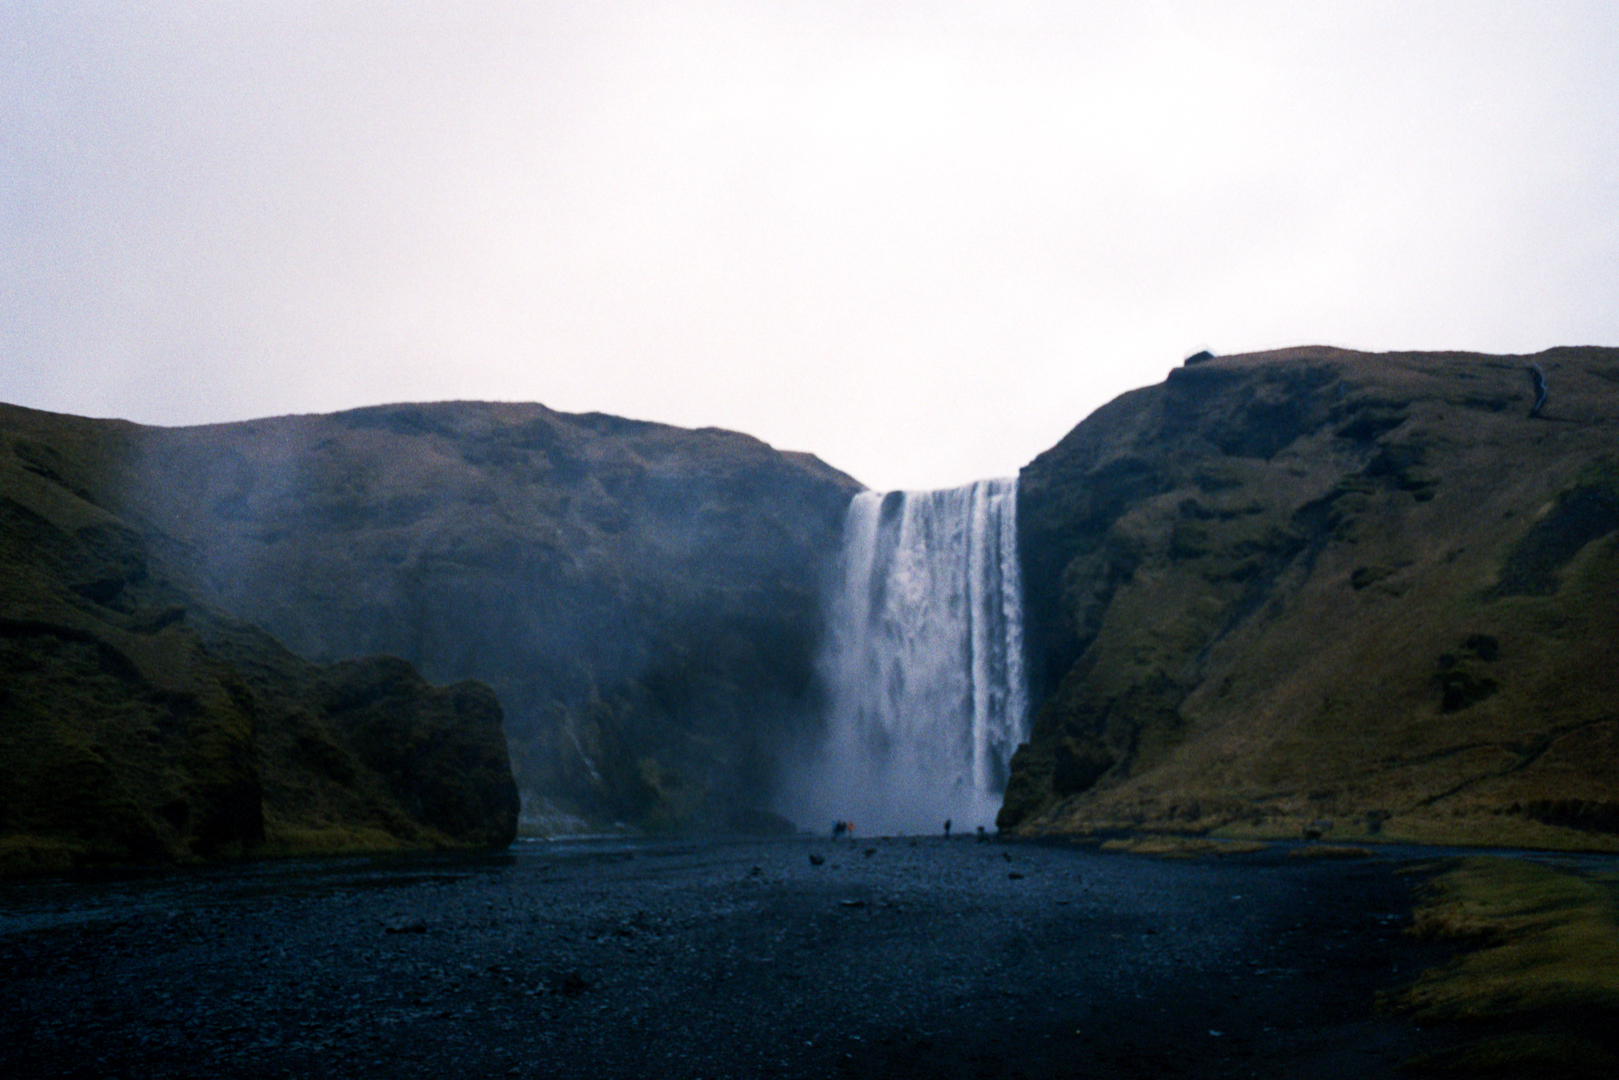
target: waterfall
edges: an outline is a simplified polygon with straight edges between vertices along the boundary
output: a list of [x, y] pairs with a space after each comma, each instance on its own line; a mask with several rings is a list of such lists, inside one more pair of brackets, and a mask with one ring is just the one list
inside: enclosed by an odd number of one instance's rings
[[846, 515], [841, 568], [826, 603], [827, 623], [820, 668], [830, 698], [825, 743], [788, 787], [788, 812], [807, 828], [849, 819], [860, 833], [933, 833], [949, 818], [960, 831], [993, 826], [1013, 750], [1026, 737], [1027, 707], [1023, 665], [1021, 581], [1016, 544], [1016, 480], [1004, 478], [944, 491], [860, 493]]

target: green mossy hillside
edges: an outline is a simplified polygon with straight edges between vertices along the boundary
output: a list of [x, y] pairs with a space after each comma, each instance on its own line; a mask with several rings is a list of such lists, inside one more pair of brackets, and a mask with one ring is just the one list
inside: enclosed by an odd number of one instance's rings
[[[1567, 348], [1522, 358], [1471, 354], [1362, 354], [1325, 347], [1199, 361], [1100, 410], [1021, 473], [1020, 536], [1038, 710], [1029, 744], [1017, 754], [1000, 823], [1032, 832], [1140, 828], [1231, 836], [1300, 836], [1619, 849], [1619, 406], [1619, 349]], [[1531, 419], [1530, 363], [1545, 371], [1551, 395], [1542, 415]]]
[[498, 694], [528, 829], [536, 832], [597, 830], [619, 823], [657, 831], [759, 821], [784, 758], [820, 722], [814, 663], [820, 633], [821, 573], [839, 548], [843, 511], [858, 484], [806, 454], [784, 453], [734, 431], [684, 429], [594, 414], [562, 414], [535, 404], [451, 402], [381, 406], [325, 416], [294, 416], [193, 428], [165, 429], [0, 408], [20, 461], [111, 511], [142, 537], [191, 596], [264, 629], [300, 656], [327, 663], [375, 653], [404, 657], [436, 683], [478, 679]]
[[377, 658], [318, 668], [294, 656], [261, 631], [222, 616], [173, 583], [140, 531], [96, 503], [61, 451], [0, 428], [0, 873], [46, 872], [99, 863], [190, 861], [256, 854], [502, 844], [513, 836], [517, 806], [494, 694], [476, 683], [434, 689], [402, 661]]

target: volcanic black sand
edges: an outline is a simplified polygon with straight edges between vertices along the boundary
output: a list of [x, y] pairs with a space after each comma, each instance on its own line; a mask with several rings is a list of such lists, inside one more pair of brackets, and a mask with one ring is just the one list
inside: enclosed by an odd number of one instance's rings
[[856, 837], [851, 840], [532, 843], [498, 856], [278, 863], [91, 881], [40, 881], [0, 885], [0, 1076], [122, 1076], [1009, 1077], [1392, 1077], [1428, 1035], [1374, 1010], [1376, 992], [1403, 984], [1443, 955], [1401, 933], [1409, 918], [1415, 857], [1390, 854], [1359, 860], [1296, 859], [1280, 848], [1252, 855], [1165, 861], [1066, 846]]

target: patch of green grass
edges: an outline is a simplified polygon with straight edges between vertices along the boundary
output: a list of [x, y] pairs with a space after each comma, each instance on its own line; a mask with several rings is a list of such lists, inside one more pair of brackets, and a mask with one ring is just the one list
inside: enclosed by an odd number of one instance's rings
[[66, 873], [84, 854], [83, 845], [68, 842], [57, 836], [43, 837], [13, 834], [0, 838], [0, 879], [16, 876], [31, 876]]
[[428, 850], [447, 845], [412, 844], [380, 828], [361, 826], [300, 827], [293, 825], [269, 825], [266, 840], [254, 853], [256, 857], [271, 858], [385, 853], [419, 849]]
[[1589, 1038], [1565, 1032], [1542, 1031], [1506, 1035], [1451, 1049], [1424, 1054], [1405, 1063], [1406, 1070], [1418, 1075], [1460, 1077], [1523, 1077], [1592, 1080], [1605, 1080], [1619, 1074], [1619, 1059], [1599, 1043]]
[[1448, 1023], [1488, 1027], [1489, 1037], [1411, 1061], [1414, 1070], [1447, 1075], [1492, 1076], [1619, 1076], [1619, 929], [1611, 890], [1594, 880], [1524, 860], [1480, 857], [1461, 860], [1431, 882], [1426, 900], [1417, 908], [1411, 933], [1432, 939], [1457, 941], [1474, 946], [1449, 963], [1424, 972], [1412, 986], [1384, 1003], [1423, 1024]]
[[1546, 1008], [1595, 1005], [1619, 1012], [1619, 931], [1610, 894], [1595, 882], [1531, 862], [1500, 858], [1469, 858], [1433, 881], [1431, 899], [1417, 910], [1412, 932], [1419, 936], [1475, 942], [1483, 946], [1446, 967], [1427, 972], [1405, 997], [1418, 1020], [1486, 1019]]
[[1289, 858], [1306, 859], [1350, 859], [1371, 857], [1374, 853], [1368, 848], [1359, 846], [1334, 844], [1314, 844], [1295, 848], [1289, 852]]
[[1174, 858], [1187, 858], [1202, 855], [1226, 855], [1245, 854], [1265, 850], [1270, 845], [1260, 842], [1235, 840], [1231, 841], [1169, 835], [1149, 835], [1137, 837], [1111, 839], [1101, 843], [1101, 850]]

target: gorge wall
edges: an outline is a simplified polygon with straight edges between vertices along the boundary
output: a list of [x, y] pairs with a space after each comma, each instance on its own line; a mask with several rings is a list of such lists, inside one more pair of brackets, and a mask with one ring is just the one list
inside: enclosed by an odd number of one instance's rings
[[[847, 733], [915, 781], [914, 752], [945, 710], [888, 691], [911, 675], [910, 645], [963, 674], [937, 684], [958, 704], [985, 687], [972, 665], [992, 655], [945, 624], [985, 629], [995, 618], [885, 608], [878, 594], [924, 580], [905, 567], [865, 575], [847, 595], [875, 602], [840, 630], [856, 647], [827, 640], [827, 586], [837, 580], [846, 525], [870, 524], [872, 567], [902, 551], [905, 514], [936, 528], [953, 493], [865, 496], [867, 515], [845, 516], [861, 486], [809, 455], [781, 453], [750, 437], [523, 406], [462, 401], [169, 430], [0, 406], [0, 771], [0, 857], [193, 858], [244, 851], [503, 843], [515, 828], [517, 788], [532, 830], [774, 828], [784, 779], [803, 781], [810, 753]], [[994, 529], [996, 559], [1017, 548], [1031, 729], [1011, 766], [998, 824], [1027, 833], [1143, 828], [1235, 835], [1302, 835], [1589, 847], [1619, 846], [1619, 417], [1619, 349], [1557, 349], [1531, 357], [1298, 350], [1196, 361], [1100, 409], [1019, 475], [1015, 543]], [[975, 740], [936, 781], [991, 791], [1003, 779]], [[1017, 688], [1018, 649], [1005, 645], [1001, 687]], [[1551, 397], [1535, 417], [1531, 365], [1547, 379]], [[871, 798], [893, 802], [900, 786], [877, 770]], [[942, 805], [918, 797], [920, 828], [935, 828]], [[976, 721], [952, 727], [1004, 741], [1005, 729]], [[871, 676], [828, 678], [827, 655]], [[1012, 490], [974, 484], [985, 508]], [[859, 814], [836, 789], [834, 817]], [[917, 588], [949, 605], [955, 587]]]
[[567, 415], [536, 405], [443, 402], [172, 430], [79, 420], [70, 425], [81, 454], [99, 463], [88, 483], [97, 501], [130, 522], [186, 587], [224, 611], [267, 630], [294, 653], [322, 663], [375, 653], [404, 657], [434, 681], [480, 680], [498, 695], [529, 825], [574, 832], [623, 822], [641, 828], [762, 826], [782, 740], [819, 720], [813, 665], [819, 636], [819, 577], [836, 549], [845, 504], [859, 485], [807, 455], [783, 454], [748, 436], [717, 430], [692, 431], [598, 415]]
[[[1363, 354], [1323, 347], [1192, 361], [1160, 385], [1128, 393], [1095, 413], [1020, 473], [1020, 528], [1036, 711], [1030, 742], [1015, 756], [1000, 825], [1030, 833], [1148, 827], [1233, 835], [1328, 835], [1557, 846], [1615, 847], [1619, 833], [1619, 513], [1619, 349], [1562, 348], [1525, 358], [1468, 354]], [[1543, 371], [1551, 396], [1536, 418], [1529, 364]]]
[[502, 731], [500, 706], [488, 687], [472, 682], [433, 688], [403, 661], [372, 657], [321, 667], [291, 654], [261, 630], [226, 616], [175, 580], [142, 533], [91, 493], [105, 484], [105, 439], [127, 439], [135, 429], [0, 406], [0, 807], [0, 873], [57, 871], [85, 864], [192, 860], [253, 854], [505, 845], [515, 833], [518, 805]]

